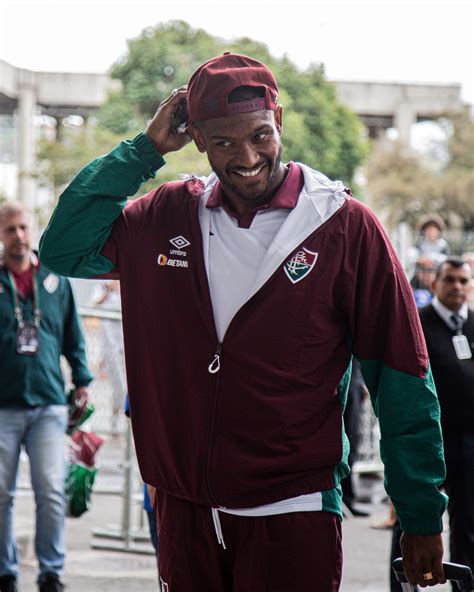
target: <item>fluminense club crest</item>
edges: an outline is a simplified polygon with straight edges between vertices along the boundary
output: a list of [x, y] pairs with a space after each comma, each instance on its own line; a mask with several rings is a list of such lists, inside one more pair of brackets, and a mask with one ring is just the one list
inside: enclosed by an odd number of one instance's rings
[[290, 280], [294, 284], [300, 281], [310, 273], [314, 266], [318, 257], [318, 253], [313, 252], [303, 247], [303, 248], [294, 255], [284, 264], [284, 270], [287, 276]]

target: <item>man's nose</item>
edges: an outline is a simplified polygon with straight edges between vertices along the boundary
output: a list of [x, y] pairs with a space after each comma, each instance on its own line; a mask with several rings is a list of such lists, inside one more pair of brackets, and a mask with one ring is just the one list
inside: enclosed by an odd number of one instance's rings
[[242, 167], [251, 168], [255, 167], [260, 161], [260, 158], [258, 152], [253, 144], [249, 142], [244, 142], [240, 147], [238, 159], [239, 163]]

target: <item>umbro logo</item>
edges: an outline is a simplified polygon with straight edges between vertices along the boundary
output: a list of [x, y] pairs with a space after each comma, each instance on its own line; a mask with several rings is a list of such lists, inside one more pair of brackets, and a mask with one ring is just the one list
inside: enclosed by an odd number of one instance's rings
[[190, 242], [185, 238], [181, 235], [178, 236], [173, 238], [168, 241], [177, 249], [182, 249], [190, 245]]

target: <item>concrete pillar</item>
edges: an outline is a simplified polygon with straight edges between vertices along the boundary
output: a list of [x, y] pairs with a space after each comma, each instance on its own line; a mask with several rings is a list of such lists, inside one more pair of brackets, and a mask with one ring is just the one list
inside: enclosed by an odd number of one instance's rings
[[33, 86], [25, 84], [20, 87], [18, 98], [18, 191], [17, 198], [27, 207], [33, 209], [35, 205], [35, 199], [36, 183], [32, 175], [33, 174], [36, 146], [34, 119], [36, 112], [36, 92]]
[[397, 231], [396, 250], [401, 262], [404, 269], [407, 270], [409, 263], [408, 255], [409, 243], [409, 228], [407, 222], [400, 222], [397, 226]]
[[399, 133], [399, 139], [402, 144], [407, 147], [410, 145], [410, 133], [411, 127], [416, 121], [417, 115], [413, 108], [413, 106], [408, 103], [400, 103], [395, 113], [394, 124]]

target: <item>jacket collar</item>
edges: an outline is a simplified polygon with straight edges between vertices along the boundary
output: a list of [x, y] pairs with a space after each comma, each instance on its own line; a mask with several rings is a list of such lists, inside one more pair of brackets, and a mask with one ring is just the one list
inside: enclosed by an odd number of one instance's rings
[[[332, 181], [322, 173], [300, 163], [290, 163], [290, 165], [299, 167], [303, 173], [304, 180], [304, 184], [298, 199], [292, 201], [292, 205], [278, 205], [272, 207], [284, 207], [291, 208], [296, 206], [300, 198], [303, 197], [312, 201], [313, 206], [321, 218], [328, 219], [351, 195], [350, 190], [344, 186], [341, 181]], [[216, 174], [212, 173], [206, 178], [201, 178], [204, 186], [201, 197], [204, 201], [207, 207], [215, 207], [222, 204], [213, 201], [209, 204], [211, 195], [219, 182]]]
[[[281, 265], [285, 262], [295, 249], [299, 246], [323, 224], [336, 214], [351, 196], [349, 190], [345, 188], [341, 181], [332, 181], [320, 172], [313, 170], [305, 165], [297, 163], [303, 173], [304, 179], [304, 185], [295, 207], [290, 212], [268, 249], [264, 257], [249, 296], [250, 298], [262, 287]], [[205, 181], [199, 209], [201, 225], [203, 235], [209, 234], [209, 210], [205, 207], [218, 177], [213, 172]]]
[[[301, 188], [300, 177], [300, 168], [291, 161], [288, 165], [289, 170], [281, 185], [269, 203], [258, 206], [255, 210], [275, 208], [293, 209], [296, 205]], [[226, 203], [223, 189], [218, 179], [213, 188], [205, 206], [209, 208], [222, 207], [226, 207]]]
[[464, 302], [458, 311], [454, 311], [448, 308], [440, 302], [436, 295], [431, 302], [433, 308], [438, 315], [452, 331], [458, 329], [452, 319], [453, 314], [459, 315], [465, 324], [468, 317], [468, 306], [466, 302]]

